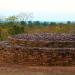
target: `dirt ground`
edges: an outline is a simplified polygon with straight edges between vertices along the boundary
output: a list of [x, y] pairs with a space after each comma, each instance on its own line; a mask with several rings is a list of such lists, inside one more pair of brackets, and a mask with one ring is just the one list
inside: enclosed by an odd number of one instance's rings
[[13, 66], [9, 65], [0, 65], [0, 75], [75, 75], [75, 67], [41, 67], [37, 66], [39, 67], [33, 66], [35, 67], [29, 66], [22, 66], [24, 65], [20, 66], [22, 65], [16, 66], [18, 65], [11, 65]]

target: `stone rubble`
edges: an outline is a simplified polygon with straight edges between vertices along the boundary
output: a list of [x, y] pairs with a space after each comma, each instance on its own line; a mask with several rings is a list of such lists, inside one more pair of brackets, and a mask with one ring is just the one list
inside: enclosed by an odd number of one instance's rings
[[[53, 36], [59, 37], [61, 40], [61, 37], [63, 34], [49, 34], [44, 33], [42, 34], [21, 34], [13, 36], [8, 38], [8, 41], [4, 41], [0, 42], [0, 64], [4, 63], [5, 64], [13, 64], [24, 65], [28, 66], [26, 65], [35, 66], [74, 66], [75, 64], [75, 38], [74, 40], [75, 36], [74, 34], [66, 34], [65, 33], [63, 37], [65, 37], [65, 39], [62, 39], [65, 41], [58, 40]], [[73, 36], [72, 40], [65, 40], [67, 39], [67, 35], [68, 35], [70, 39], [71, 37], [72, 36]], [[52, 40], [47, 40], [49, 41], [45, 40], [48, 38], [46, 37], [47, 35], [49, 39], [51, 39], [55, 38], [56, 41]], [[39, 40], [37, 41], [36, 37], [37, 38], [38, 37]], [[43, 39], [39, 39], [39, 37], [40, 38], [45, 38]], [[52, 37], [54, 38], [49, 38]], [[32, 39], [34, 38], [35, 40]]]

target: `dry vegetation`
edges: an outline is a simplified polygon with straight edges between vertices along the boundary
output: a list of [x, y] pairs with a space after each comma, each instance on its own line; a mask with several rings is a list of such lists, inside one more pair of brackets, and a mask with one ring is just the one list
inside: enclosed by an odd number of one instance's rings
[[67, 24], [69, 23], [64, 24], [66, 23], [59, 24], [61, 23], [48, 23], [50, 22], [44, 23], [43, 21], [43, 23], [35, 21], [33, 22], [30, 21], [26, 23], [25, 22], [21, 23], [23, 22], [8, 22], [0, 23], [0, 40], [6, 40], [8, 36], [15, 35], [16, 34], [29, 33], [75, 33], [75, 24], [73, 23]]

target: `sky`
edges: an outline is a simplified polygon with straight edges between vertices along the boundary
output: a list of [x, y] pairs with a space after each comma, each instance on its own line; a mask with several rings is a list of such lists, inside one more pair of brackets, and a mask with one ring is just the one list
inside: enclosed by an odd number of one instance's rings
[[25, 13], [29, 13], [27, 12], [33, 13], [33, 18], [34, 16], [33, 20], [48, 21], [75, 21], [75, 0], [0, 0], [0, 16], [7, 16], [14, 15], [18, 14], [22, 12]]

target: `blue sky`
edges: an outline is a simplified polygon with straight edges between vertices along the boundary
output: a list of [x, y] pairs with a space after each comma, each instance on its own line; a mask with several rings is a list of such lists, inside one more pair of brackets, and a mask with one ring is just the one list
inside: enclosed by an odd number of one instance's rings
[[22, 12], [26, 12], [24, 13], [29, 12], [33, 13], [34, 18], [32, 19], [36, 20], [45, 21], [43, 20], [48, 21], [66, 21], [70, 20], [71, 21], [75, 21], [75, 0], [0, 0], [0, 16], [7, 16], [12, 15], [16, 14], [14, 15], [21, 13]]

